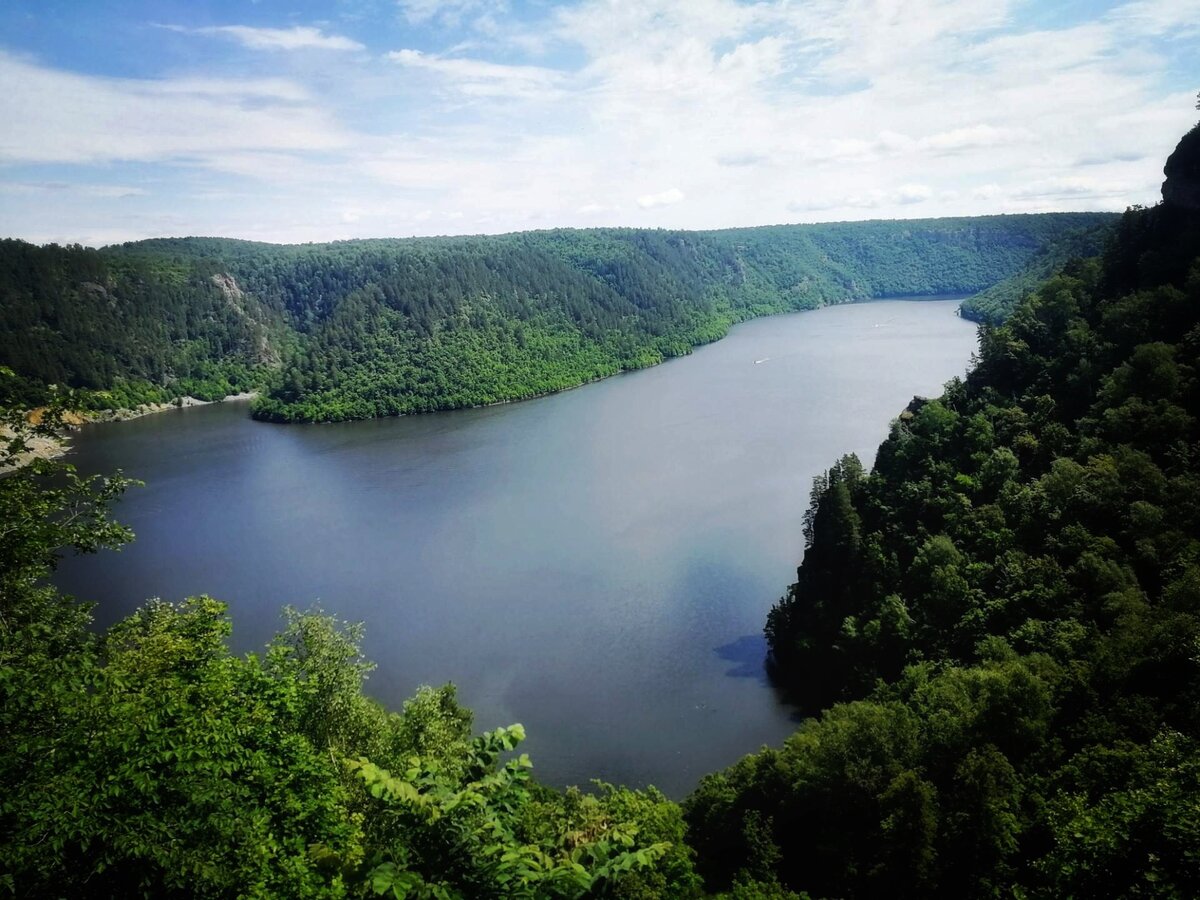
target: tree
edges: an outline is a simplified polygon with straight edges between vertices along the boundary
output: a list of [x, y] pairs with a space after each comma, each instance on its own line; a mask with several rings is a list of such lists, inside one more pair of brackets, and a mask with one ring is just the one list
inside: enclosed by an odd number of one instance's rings
[[268, 897], [335, 898], [372, 893], [401, 897], [581, 897], [603, 893], [631, 898], [692, 897], [699, 891], [678, 807], [652, 789], [641, 793], [602, 785], [593, 793], [551, 791], [532, 782], [528, 755], [502, 760], [525, 736], [519, 724], [471, 739], [471, 713], [458, 704], [453, 686], [420, 689], [399, 714], [387, 711], [362, 693], [371, 665], [360, 653], [362, 629], [323, 613], [285, 610], [285, 627], [262, 655], [235, 656], [228, 647], [231, 625], [224, 605], [203, 595], [177, 604], [152, 601], [102, 634], [92, 632], [87, 608], [44, 584], [63, 545], [85, 552], [127, 541], [132, 535], [108, 517], [108, 506], [130, 482], [120, 477], [83, 480], [62, 462], [41, 460], [13, 469], [34, 438], [52, 435], [53, 415], [37, 427], [6, 411], [8, 437], [0, 450], [7, 474], [0, 478], [0, 837], [0, 887], [20, 896]]

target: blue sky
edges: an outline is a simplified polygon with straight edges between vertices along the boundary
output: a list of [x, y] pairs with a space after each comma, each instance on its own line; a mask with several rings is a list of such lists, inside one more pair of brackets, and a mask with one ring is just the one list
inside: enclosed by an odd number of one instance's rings
[[1157, 201], [1163, 159], [1199, 116], [1200, 0], [1131, 0], [1124, 2], [985, 0], [619, 0], [332, 0], [325, 2], [134, 0], [7, 0], [0, 13], [0, 236], [97, 245], [152, 236], [196, 234], [293, 241], [614, 225], [708, 228], [776, 223], [1089, 209], [1116, 210]]

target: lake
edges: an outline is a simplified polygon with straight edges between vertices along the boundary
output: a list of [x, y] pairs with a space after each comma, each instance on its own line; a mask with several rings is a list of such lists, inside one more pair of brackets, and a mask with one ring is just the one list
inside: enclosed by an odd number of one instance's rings
[[764, 678], [762, 628], [768, 609], [792, 581], [803, 550], [802, 522], [813, 477], [849, 451], [869, 464], [891, 421], [915, 394], [937, 395], [945, 381], [964, 372], [976, 347], [976, 326], [957, 317], [955, 300], [870, 302], [755, 320], [685, 358], [553, 396], [489, 408], [336, 425], [280, 426], [251, 421], [246, 404], [230, 403], [169, 412], [121, 424], [88, 426], [75, 437], [68, 459], [86, 473], [121, 469], [147, 486], [129, 491], [115, 512], [138, 536], [122, 552], [64, 559], [55, 582], [96, 607], [97, 621], [107, 625], [152, 597], [176, 600], [203, 592], [229, 603], [238, 650], [260, 649], [279, 626], [282, 605], [312, 606], [367, 625], [366, 653], [379, 664], [368, 685], [371, 694], [395, 709], [420, 684], [456, 683], [480, 730], [522, 721], [537, 776], [548, 784], [586, 784], [593, 778], [636, 786], [653, 784], [679, 799], [705, 774], [792, 733], [796, 719]]

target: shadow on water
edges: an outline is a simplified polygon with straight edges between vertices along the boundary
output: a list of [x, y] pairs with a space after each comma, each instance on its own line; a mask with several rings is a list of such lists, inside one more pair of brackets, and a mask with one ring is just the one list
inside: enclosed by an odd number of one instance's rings
[[724, 675], [733, 678], [751, 678], [771, 689], [779, 705], [788, 709], [788, 718], [795, 723], [801, 723], [812, 715], [803, 710], [798, 701], [776, 677], [765, 636], [761, 634], [744, 636], [714, 649], [720, 659], [734, 664]]
[[96, 602], [98, 627], [124, 617], [146, 597], [176, 598], [207, 592], [231, 601], [237, 650], [259, 649], [278, 629], [281, 597], [302, 606], [321, 597], [341, 619], [368, 621], [367, 648], [380, 663], [369, 684], [371, 694], [396, 709], [420, 683], [455, 681], [482, 725], [524, 720], [541, 780], [553, 785], [586, 784], [593, 775], [615, 783], [656, 784], [673, 796], [684, 797], [701, 777], [793, 732], [798, 716], [771, 683], [761, 629], [769, 604], [794, 572], [802, 535], [800, 517], [813, 477], [849, 449], [868, 457], [914, 394], [932, 394], [962, 369], [977, 345], [975, 328], [938, 303], [841, 306], [746, 324], [727, 339], [666, 365], [527, 404], [355, 423], [283, 427], [249, 421], [244, 405], [220, 404], [81, 431], [68, 459], [86, 474], [121, 468], [148, 485], [124, 496], [116, 516], [141, 534], [124, 552], [64, 558], [53, 580], [62, 590]]
[[753, 678], [765, 685], [771, 685], [766, 666], [767, 643], [764, 635], [758, 634], [742, 637], [716, 648], [714, 652], [723, 660], [735, 664], [725, 673], [727, 677], [744, 678]]

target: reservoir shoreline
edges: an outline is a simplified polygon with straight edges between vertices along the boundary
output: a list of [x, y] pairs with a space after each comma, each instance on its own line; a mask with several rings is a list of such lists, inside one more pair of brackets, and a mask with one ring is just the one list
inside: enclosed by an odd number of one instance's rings
[[281, 625], [280, 607], [319, 605], [337, 618], [367, 623], [364, 652], [379, 665], [367, 686], [372, 696], [396, 710], [418, 685], [454, 682], [480, 730], [522, 721], [539, 779], [560, 786], [600, 779], [634, 786], [654, 784], [675, 798], [687, 794], [698, 778], [794, 731], [793, 710], [771, 689], [763, 669], [765, 615], [793, 577], [803, 549], [803, 515], [813, 478], [846, 452], [857, 452], [868, 464], [891, 421], [916, 394], [937, 395], [946, 379], [963, 373], [976, 346], [976, 328], [955, 315], [956, 302], [877, 301], [747, 321], [684, 359], [592, 383], [587, 390], [498, 406], [344, 423], [324, 428], [261, 428], [238, 405], [212, 404], [180, 416], [146, 416], [114, 428], [85, 428], [76, 437], [71, 459], [83, 475], [121, 470], [146, 484], [125, 494], [113, 514], [138, 535], [122, 552], [63, 559], [55, 584], [94, 607], [97, 627], [107, 627], [155, 596], [174, 601], [204, 593], [229, 603], [236, 652], [259, 651]]
[[[899, 295], [844, 300], [807, 310], [787, 310], [760, 315], [732, 322], [724, 334], [710, 341], [691, 345], [688, 353], [663, 358], [653, 363], [587, 379], [557, 389], [471, 406], [431, 410], [424, 412], [377, 417], [387, 419], [418, 415], [424, 416], [457, 411], [505, 406], [554, 396], [611, 379], [655, 368], [677, 359], [687, 358], [701, 348], [724, 341], [739, 328], [754, 322], [807, 313], [839, 306], [894, 302], [959, 302], [974, 295], [958, 293], [945, 295]], [[102, 410], [92, 413], [76, 413], [86, 418], [79, 425], [113, 424], [135, 420], [145, 416], [217, 403], [251, 401], [260, 395], [257, 390], [224, 396], [219, 400], [207, 401], [185, 396], [166, 403], [146, 404], [133, 409]], [[370, 421], [370, 419], [351, 419], [335, 421], [303, 422], [288, 422], [269, 419], [253, 419], [258, 422], [273, 425], [335, 425], [353, 421]], [[64, 445], [56, 452], [51, 451], [43, 458], [53, 458], [66, 452], [65, 435], [61, 438]]]

